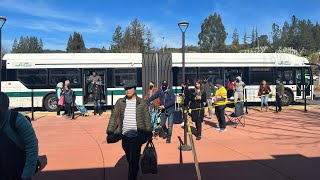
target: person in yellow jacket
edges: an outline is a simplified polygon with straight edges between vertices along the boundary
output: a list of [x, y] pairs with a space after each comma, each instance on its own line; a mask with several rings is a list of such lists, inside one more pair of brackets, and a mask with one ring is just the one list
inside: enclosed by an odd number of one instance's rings
[[221, 79], [217, 79], [215, 83], [215, 86], [219, 87], [218, 88], [213, 99], [215, 104], [215, 113], [219, 123], [219, 127], [215, 129], [218, 130], [222, 132], [227, 130], [226, 128], [225, 111], [226, 105], [228, 102], [227, 95], [227, 91], [225, 87], [223, 86], [223, 82]]

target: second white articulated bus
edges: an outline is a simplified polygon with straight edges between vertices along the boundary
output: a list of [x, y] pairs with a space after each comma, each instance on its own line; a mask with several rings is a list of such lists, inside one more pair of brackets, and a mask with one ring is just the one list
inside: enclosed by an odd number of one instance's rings
[[[75, 92], [76, 96], [76, 103], [80, 104], [91, 105], [88, 101], [88, 78], [94, 70], [102, 78], [102, 86], [105, 93], [105, 105], [111, 105], [112, 101], [111, 94], [113, 94], [113, 104], [119, 98], [124, 96], [123, 83], [128, 80], [134, 80], [137, 84], [137, 94], [142, 97], [142, 65], [143, 54], [136, 53], [51, 53], [49, 54], [6, 54], [3, 59], [2, 78], [1, 84], [2, 90], [7, 93], [10, 99], [10, 106], [15, 107], [31, 107], [31, 92], [33, 89], [34, 95], [34, 103], [35, 107], [42, 107], [49, 111], [55, 111], [57, 102], [55, 96], [55, 87], [58, 82], [63, 82], [67, 79], [71, 81], [71, 86]], [[281, 78], [285, 87], [285, 94], [283, 100], [284, 105], [288, 105], [299, 99], [303, 99], [303, 91], [305, 86], [307, 99], [312, 99], [313, 95], [313, 82], [311, 69], [306, 58], [296, 56], [291, 54], [269, 53], [186, 53], [185, 60], [185, 70], [186, 81], [192, 85], [194, 84], [195, 80], [210, 77], [209, 81], [213, 82], [219, 78], [224, 80], [226, 86], [229, 77], [241, 76], [246, 85], [248, 102], [258, 102], [261, 100], [257, 97], [259, 85], [262, 80], [266, 80], [271, 86], [273, 95], [275, 92], [275, 82], [277, 78]], [[172, 53], [172, 76], [173, 88], [176, 93], [180, 93], [180, 86], [182, 82], [182, 53]], [[275, 101], [274, 97], [269, 101]]]

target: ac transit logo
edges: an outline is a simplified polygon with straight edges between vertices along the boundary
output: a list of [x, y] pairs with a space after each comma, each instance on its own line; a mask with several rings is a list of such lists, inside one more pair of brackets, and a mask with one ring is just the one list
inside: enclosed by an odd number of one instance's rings
[[16, 67], [32, 67], [32, 64], [28, 62], [21, 62], [14, 65]]

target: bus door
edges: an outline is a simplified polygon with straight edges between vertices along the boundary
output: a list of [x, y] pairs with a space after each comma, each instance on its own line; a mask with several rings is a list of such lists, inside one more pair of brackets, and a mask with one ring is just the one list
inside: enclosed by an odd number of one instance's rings
[[311, 93], [312, 87], [312, 80], [311, 69], [309, 68], [304, 68], [304, 72], [303, 70], [304, 76], [303, 75], [304, 79], [305, 89], [307, 99], [311, 98], [312, 92]]
[[83, 101], [85, 105], [89, 106], [93, 105], [93, 99], [91, 91], [91, 89], [93, 86], [94, 85], [92, 81], [90, 81], [90, 76], [93, 76], [93, 72], [97, 73], [96, 74], [96, 76], [100, 76], [101, 81], [100, 83], [102, 90], [103, 98], [102, 96], [101, 103], [103, 104], [106, 102], [107, 98], [106, 94], [107, 90], [107, 73], [106, 69], [100, 69], [93, 68], [89, 69], [83, 69]]
[[302, 91], [303, 89], [303, 81], [302, 74], [302, 70], [301, 68], [297, 68], [295, 71], [296, 87], [296, 98], [298, 99], [302, 99], [303, 97]]
[[[296, 76], [297, 94], [297, 98], [302, 99], [304, 98], [304, 94], [303, 93], [305, 88], [306, 96], [308, 98], [310, 98], [312, 94], [312, 80], [311, 75], [310, 68], [298, 68], [300, 69], [296, 69]], [[303, 86], [305, 85], [305, 87]]]

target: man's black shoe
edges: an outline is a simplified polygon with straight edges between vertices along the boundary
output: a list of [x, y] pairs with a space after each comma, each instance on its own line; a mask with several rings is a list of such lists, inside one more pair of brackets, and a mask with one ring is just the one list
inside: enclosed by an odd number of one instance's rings
[[165, 132], [163, 135], [163, 139], [166, 139], [167, 138], [167, 134]]
[[169, 138], [167, 138], [166, 143], [171, 143], [171, 139]]

